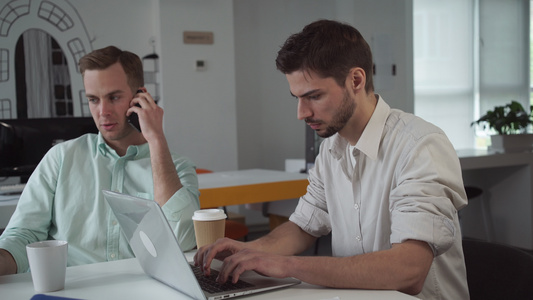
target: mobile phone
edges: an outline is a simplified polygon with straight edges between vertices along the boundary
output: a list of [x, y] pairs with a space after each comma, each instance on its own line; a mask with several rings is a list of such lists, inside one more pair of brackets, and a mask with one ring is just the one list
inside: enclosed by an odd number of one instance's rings
[[[129, 115], [128, 120], [129, 123], [140, 132], [141, 132], [141, 129], [137, 113], [134, 113], [134, 112]], [[141, 93], [144, 91], [140, 89], [136, 91], [138, 92], [136, 93]], [[135, 104], [135, 106], [140, 107], [142, 107], [138, 104]]]

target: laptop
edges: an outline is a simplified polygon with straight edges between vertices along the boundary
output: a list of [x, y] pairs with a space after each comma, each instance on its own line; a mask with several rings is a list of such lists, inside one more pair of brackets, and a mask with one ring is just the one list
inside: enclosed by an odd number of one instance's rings
[[138, 261], [146, 274], [159, 281], [195, 299], [203, 299], [214, 300], [223, 299], [281, 288], [298, 284], [301, 282], [294, 278], [286, 278], [280, 279], [263, 276], [253, 271], [247, 271], [240, 276], [240, 280], [235, 286], [230, 281], [222, 285], [215, 282], [217, 270], [223, 262], [213, 259], [211, 275], [207, 277], [192, 263], [188, 262], [165, 216], [160, 207], [155, 201], [140, 198], [120, 193], [103, 190], [104, 197], [112, 209]]

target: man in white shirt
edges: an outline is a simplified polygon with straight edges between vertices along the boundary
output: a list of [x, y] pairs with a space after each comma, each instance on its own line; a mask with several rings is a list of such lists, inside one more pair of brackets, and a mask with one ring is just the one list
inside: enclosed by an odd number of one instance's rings
[[[314, 166], [309, 173], [309, 184], [306, 195], [302, 196], [296, 209], [288, 221], [260, 239], [245, 243], [222, 239], [198, 250], [194, 261], [207, 270], [213, 258], [225, 260], [218, 281], [235, 280], [246, 270], [253, 270], [272, 277], [295, 277], [313, 284], [339, 288], [382, 289], [397, 290], [426, 299], [469, 299], [457, 210], [465, 206], [467, 202], [458, 158], [453, 147], [441, 129], [413, 115], [390, 108], [380, 96], [374, 93], [372, 78], [372, 57], [370, 48], [358, 31], [353, 27], [333, 21], [321, 20], [308, 25], [301, 32], [290, 36], [279, 52], [276, 60], [277, 68], [286, 75], [291, 93], [298, 101], [298, 119], [303, 120], [324, 139]], [[333, 257], [310, 257], [294, 256], [310, 247], [317, 238], [331, 232]]]

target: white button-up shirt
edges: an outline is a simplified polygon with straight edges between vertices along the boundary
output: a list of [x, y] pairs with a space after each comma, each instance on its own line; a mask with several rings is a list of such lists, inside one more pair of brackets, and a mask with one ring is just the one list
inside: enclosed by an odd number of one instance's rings
[[289, 219], [308, 233], [317, 237], [332, 233], [332, 250], [334, 256], [350, 256], [389, 249], [393, 243], [400, 243], [410, 239], [427, 242], [433, 250], [435, 257], [421, 294], [422, 299], [468, 299], [468, 292], [457, 210], [467, 205], [459, 161], [455, 151], [444, 132], [435, 126], [411, 114], [392, 109], [379, 97], [376, 109], [354, 149], [350, 151], [349, 142], [337, 134], [323, 141], [315, 165], [309, 172], [309, 184], [306, 195], [302, 196], [296, 209]]

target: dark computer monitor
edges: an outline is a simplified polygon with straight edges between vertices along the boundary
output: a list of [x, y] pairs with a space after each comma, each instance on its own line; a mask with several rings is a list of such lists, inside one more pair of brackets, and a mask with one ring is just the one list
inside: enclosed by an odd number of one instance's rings
[[20, 176], [22, 183], [26, 181], [42, 158], [51, 147], [56, 144], [63, 141], [78, 137], [87, 133], [98, 133], [97, 129], [92, 118], [88, 117], [77, 117], [75, 118], [54, 118], [32, 119], [8, 119], [0, 120], [0, 177]]

